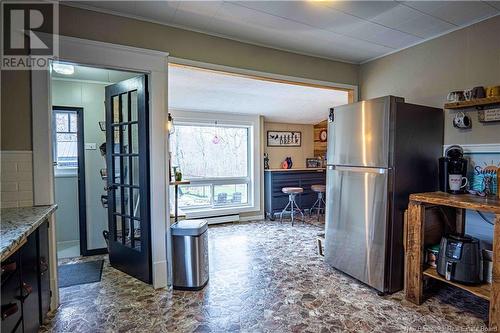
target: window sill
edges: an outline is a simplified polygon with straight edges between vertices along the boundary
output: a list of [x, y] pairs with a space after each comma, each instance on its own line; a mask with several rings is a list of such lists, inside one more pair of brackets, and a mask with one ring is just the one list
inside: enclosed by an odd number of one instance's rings
[[190, 209], [182, 208], [182, 211], [186, 214], [186, 218], [190, 219], [192, 218], [196, 218], [213, 217], [217, 216], [238, 214], [242, 213], [251, 212], [257, 212], [260, 210], [256, 207], [247, 205], [248, 206], [228, 207], [206, 208], [202, 208]]
[[54, 177], [57, 178], [68, 178], [77, 177], [78, 175], [78, 168], [56, 168], [58, 167], [54, 168]]

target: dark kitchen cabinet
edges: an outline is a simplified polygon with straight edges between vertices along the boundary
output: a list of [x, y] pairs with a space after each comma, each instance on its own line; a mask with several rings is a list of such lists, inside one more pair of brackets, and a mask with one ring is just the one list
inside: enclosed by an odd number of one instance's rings
[[326, 184], [326, 174], [324, 170], [320, 169], [313, 169], [311, 170], [285, 170], [281, 171], [275, 170], [266, 170], [264, 183], [265, 189], [265, 195], [264, 206], [267, 217], [274, 221], [275, 214], [281, 212], [289, 202], [289, 195], [282, 192], [282, 187], [302, 187], [304, 192], [296, 197], [296, 202], [302, 210], [309, 210], [317, 198], [317, 194], [310, 189], [312, 185]]
[[21, 279], [19, 250], [1, 263], [1, 332], [13, 332], [20, 325], [22, 329], [22, 315], [21, 292]]
[[1, 333], [22, 332], [37, 332], [46, 315], [49, 310], [50, 300], [48, 234], [48, 222], [44, 222], [32, 233], [26, 238], [26, 242], [14, 253], [2, 262], [1, 299], [2, 318], [1, 325]]
[[37, 231], [28, 236], [26, 244], [20, 249], [21, 259], [21, 293], [23, 313], [24, 332], [38, 332], [39, 323], [39, 305], [38, 271], [38, 260], [37, 237]]
[[39, 270], [39, 292], [40, 312], [39, 310], [40, 323], [43, 323], [50, 308], [51, 291], [50, 290], [49, 262], [49, 233], [48, 228], [49, 226], [47, 222], [44, 222], [38, 229]]

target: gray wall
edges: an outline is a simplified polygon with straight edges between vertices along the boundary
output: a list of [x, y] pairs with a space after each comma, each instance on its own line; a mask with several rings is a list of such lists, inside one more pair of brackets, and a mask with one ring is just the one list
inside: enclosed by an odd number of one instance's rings
[[[362, 65], [360, 69], [360, 88], [362, 100], [390, 94], [405, 97], [407, 102], [415, 103], [442, 108], [448, 92], [454, 90], [461, 90], [477, 86], [500, 85], [500, 16], [498, 16], [416, 46]], [[452, 125], [453, 111], [445, 111], [445, 144], [467, 144], [500, 143], [500, 123], [482, 124], [477, 121], [477, 112], [471, 111], [473, 124], [471, 130], [457, 130]]]
[[[107, 211], [101, 206], [100, 197], [104, 192], [105, 181], [101, 179], [99, 171], [105, 167], [105, 159], [101, 156], [98, 146], [106, 141], [105, 132], [100, 130], [98, 122], [105, 119], [104, 103], [105, 95], [105, 84], [53, 80], [52, 86], [52, 103], [56, 106], [72, 106], [84, 108], [84, 143], [96, 143], [97, 150], [85, 150], [86, 205], [87, 219], [87, 240], [89, 249], [106, 247], [101, 231], [108, 229], [107, 220]], [[58, 241], [70, 236], [67, 232], [78, 229], [78, 209], [72, 209], [75, 204], [76, 196], [64, 195], [61, 189], [65, 184], [64, 192], [78, 193], [76, 178], [71, 184], [68, 179], [56, 177], [55, 182], [56, 202], [59, 206], [57, 218], [57, 229]]]

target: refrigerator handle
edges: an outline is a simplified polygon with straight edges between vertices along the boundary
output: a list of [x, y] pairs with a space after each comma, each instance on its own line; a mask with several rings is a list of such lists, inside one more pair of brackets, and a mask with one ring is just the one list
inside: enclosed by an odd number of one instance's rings
[[385, 168], [367, 167], [346, 166], [343, 166], [329, 165], [327, 170], [332, 170], [345, 171], [354, 172], [371, 173], [384, 174], [389, 170]]

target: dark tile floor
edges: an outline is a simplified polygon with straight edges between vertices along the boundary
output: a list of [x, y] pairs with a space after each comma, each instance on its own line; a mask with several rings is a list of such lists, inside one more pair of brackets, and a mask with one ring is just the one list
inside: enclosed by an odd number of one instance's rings
[[288, 332], [448, 332], [484, 330], [488, 307], [487, 302], [469, 295], [457, 289], [446, 287], [435, 294], [419, 307], [404, 300], [402, 292], [388, 296], [380, 297], [371, 289], [326, 265], [317, 254], [315, 237], [322, 229], [321, 225], [305, 224], [298, 223], [293, 227], [288, 223], [281, 225], [277, 222], [261, 221], [209, 227], [210, 281], [206, 288], [199, 292], [189, 292], [157, 290], [110, 267], [106, 260], [102, 282], [61, 289], [61, 305], [42, 329], [43, 332]]

